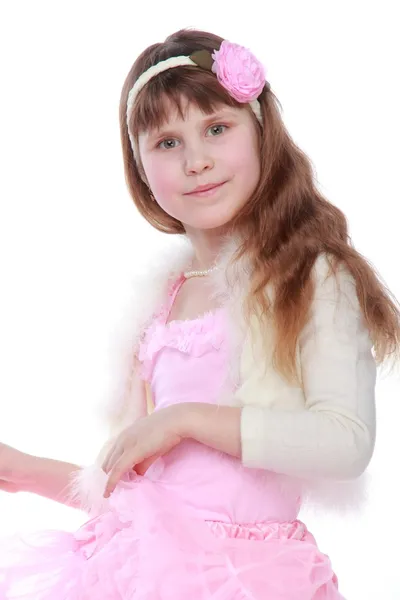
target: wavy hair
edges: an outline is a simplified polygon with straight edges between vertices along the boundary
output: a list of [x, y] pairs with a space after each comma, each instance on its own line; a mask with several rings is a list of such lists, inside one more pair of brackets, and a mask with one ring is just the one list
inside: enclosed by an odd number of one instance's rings
[[[324, 198], [316, 188], [311, 161], [293, 141], [282, 120], [280, 102], [266, 85], [259, 98], [263, 120], [260, 142], [261, 176], [255, 191], [230, 224], [230, 230], [238, 233], [242, 241], [235, 258], [246, 256], [252, 267], [251, 285], [245, 308], [247, 319], [253, 313], [260, 315], [261, 327], [270, 327], [269, 317], [272, 313], [276, 335], [274, 365], [288, 381], [297, 381], [296, 352], [299, 335], [309, 319], [315, 285], [311, 273], [317, 257], [323, 252], [329, 256], [333, 274], [337, 273], [339, 266], [343, 264], [354, 278], [359, 302], [374, 348], [375, 361], [380, 365], [389, 358], [398, 360], [400, 345], [400, 310], [396, 300], [378, 276], [371, 264], [353, 247], [348, 231], [347, 221], [342, 211]], [[120, 129], [126, 182], [132, 198], [143, 217], [159, 231], [170, 234], [185, 234], [183, 224], [168, 214], [153, 200], [144, 179], [139, 157], [135, 160], [129, 138], [126, 119], [127, 94], [139, 76], [154, 64], [173, 56], [188, 55], [197, 50], [215, 51], [224, 38], [202, 31], [185, 29], [172, 34], [164, 42], [151, 45], [137, 58], [124, 83], [120, 103]], [[137, 142], [139, 131], [163, 125], [168, 119], [168, 101], [174, 105], [182, 116], [183, 99], [195, 105], [207, 115], [222, 104], [244, 108], [226, 92], [212, 73], [197, 67], [181, 66], [161, 73], [150, 81], [138, 94], [129, 124], [130, 130]], [[273, 284], [275, 292], [273, 306], [269, 305], [264, 289], [269, 282]]]

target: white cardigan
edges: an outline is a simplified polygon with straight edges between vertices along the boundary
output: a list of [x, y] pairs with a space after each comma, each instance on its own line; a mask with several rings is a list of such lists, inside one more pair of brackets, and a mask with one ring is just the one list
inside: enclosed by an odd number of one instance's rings
[[[242, 311], [244, 297], [249, 285], [249, 267], [243, 258], [232, 270], [227, 266], [237, 243], [233, 240], [226, 243], [220, 259], [223, 268], [211, 274], [219, 303], [226, 307], [230, 320], [230, 351], [228, 376], [237, 381], [237, 390], [231, 398], [222, 400], [236, 406], [242, 406], [241, 423], [242, 462], [246, 466], [275, 472], [281, 479], [282, 490], [298, 485], [306, 503], [339, 509], [358, 507], [365, 499], [365, 477], [361, 477], [371, 459], [375, 442], [375, 394], [376, 367], [370, 337], [363, 320], [352, 277], [342, 266], [337, 279], [329, 273], [327, 256], [322, 255], [317, 259], [313, 274], [317, 282], [310, 320], [301, 333], [297, 353], [297, 365], [301, 378], [301, 386], [289, 385], [272, 366], [273, 323], [269, 340], [261, 339], [261, 332], [255, 315], [250, 328], [246, 327]], [[163, 256], [134, 287], [134, 295], [121, 322], [120, 336], [116, 336], [115, 363], [106, 413], [114, 434], [146, 412], [143, 383], [132, 369], [135, 353], [142, 333], [154, 312], [165, 299], [169, 282], [191, 264], [192, 248], [184, 241]], [[79, 494], [83, 509], [97, 512], [105, 507], [107, 502], [102, 497], [105, 476], [99, 467], [104, 454], [100, 453], [95, 465], [83, 469], [73, 480], [72, 494]], [[266, 291], [272, 300], [273, 292], [270, 286]]]

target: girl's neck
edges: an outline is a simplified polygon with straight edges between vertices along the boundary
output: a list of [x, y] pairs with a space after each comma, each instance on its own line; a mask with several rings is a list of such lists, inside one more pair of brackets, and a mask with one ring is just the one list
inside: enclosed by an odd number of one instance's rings
[[192, 231], [186, 233], [191, 242], [194, 252], [193, 260], [190, 268], [193, 270], [203, 271], [211, 268], [214, 266], [222, 246], [224, 240], [224, 236], [213, 231], [201, 230], [196, 232]]

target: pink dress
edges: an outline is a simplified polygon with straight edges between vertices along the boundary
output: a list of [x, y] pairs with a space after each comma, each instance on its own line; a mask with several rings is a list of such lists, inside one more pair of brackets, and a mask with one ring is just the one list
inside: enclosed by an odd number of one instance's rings
[[[329, 558], [318, 550], [314, 538], [297, 518], [301, 501], [297, 493], [282, 495], [276, 475], [270, 472], [245, 468], [239, 460], [188, 439], [154, 463], [144, 476], [133, 475], [120, 482], [109, 500], [109, 510], [85, 523], [76, 533], [53, 531], [40, 533], [27, 544], [19, 543], [8, 545], [0, 555], [0, 599], [41, 600], [209, 600], [343, 600]], [[140, 349], [143, 375], [150, 383], [156, 411], [178, 402], [216, 402], [226, 384], [227, 339], [225, 314], [220, 308], [195, 320], [167, 322], [170, 308], [183, 280], [182, 276], [171, 290], [168, 303], [146, 331]]]

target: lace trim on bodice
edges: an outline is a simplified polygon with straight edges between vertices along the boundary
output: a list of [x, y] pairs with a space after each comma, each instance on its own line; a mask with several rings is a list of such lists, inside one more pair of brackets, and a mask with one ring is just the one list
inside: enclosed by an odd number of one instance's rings
[[138, 358], [142, 364], [141, 375], [147, 381], [151, 376], [153, 362], [158, 352], [165, 347], [173, 348], [181, 352], [198, 358], [211, 350], [219, 350], [224, 342], [224, 335], [220, 322], [222, 309], [220, 308], [210, 311], [195, 319], [167, 321], [175, 297], [184, 280], [183, 275], [170, 288], [167, 301], [154, 317], [151, 323], [144, 333], [139, 349]]

